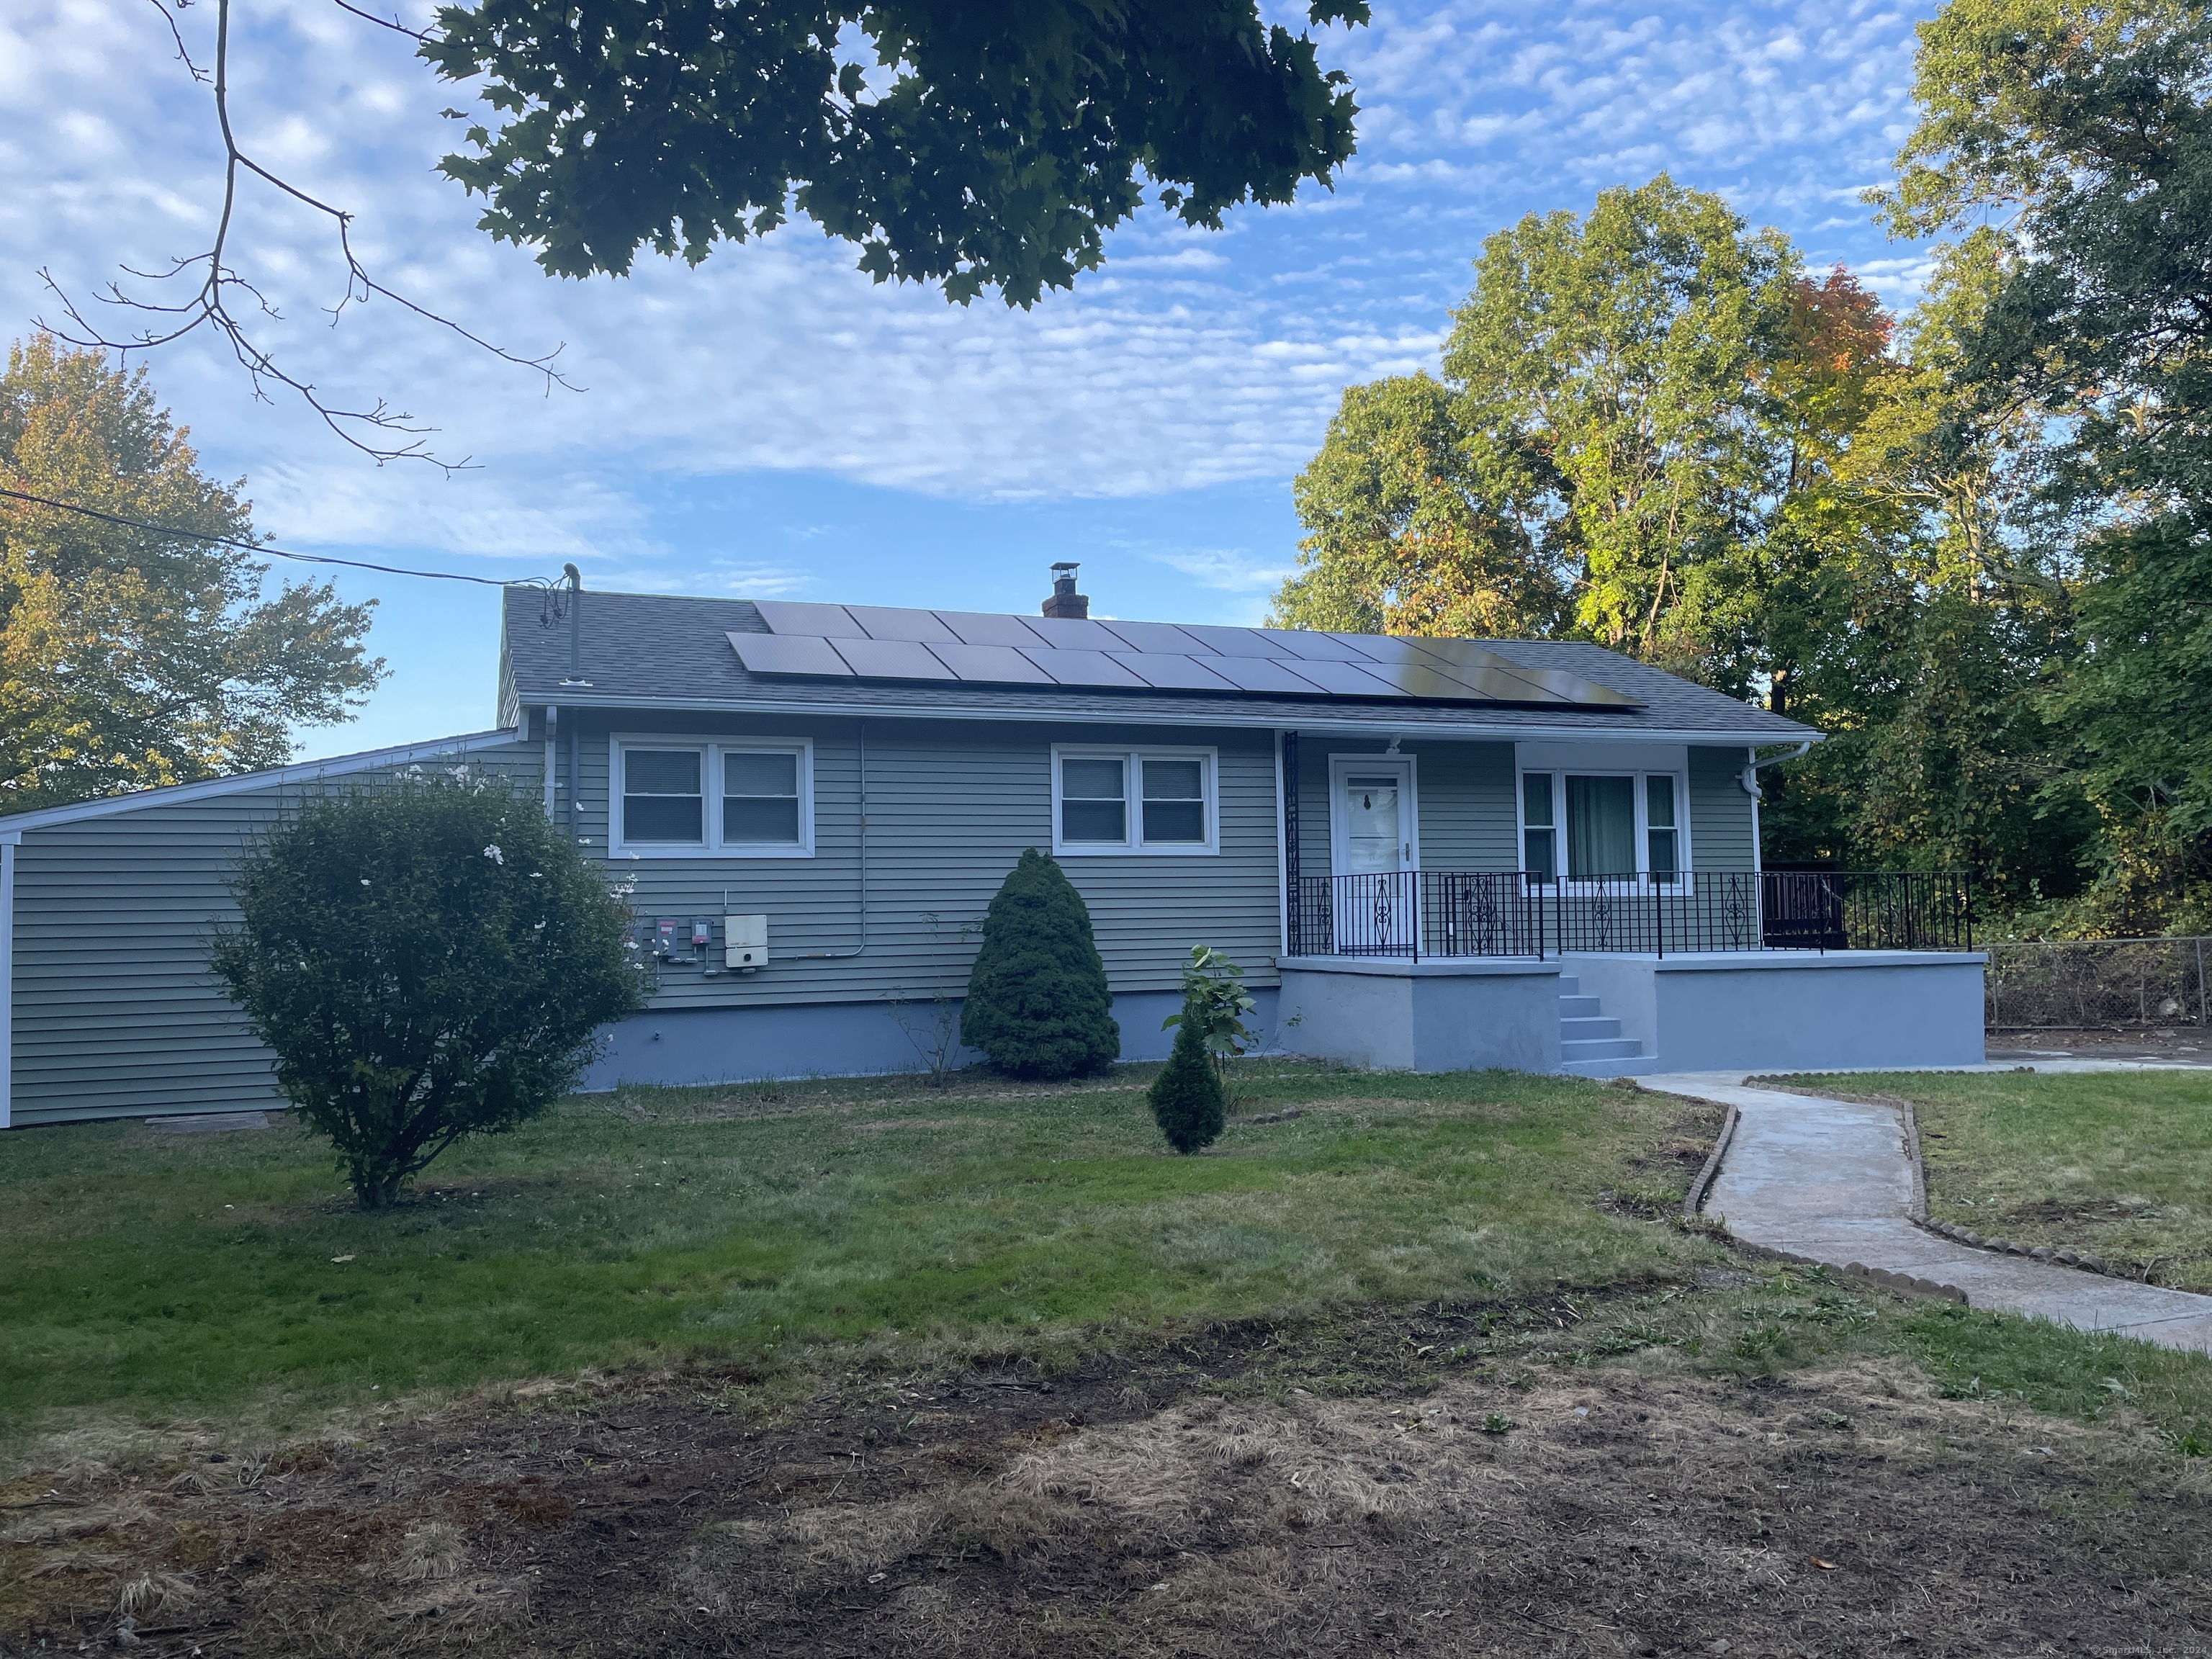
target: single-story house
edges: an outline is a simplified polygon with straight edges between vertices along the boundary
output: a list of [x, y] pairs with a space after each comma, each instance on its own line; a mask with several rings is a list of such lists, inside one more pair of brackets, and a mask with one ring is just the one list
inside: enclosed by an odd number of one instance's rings
[[496, 769], [517, 779], [630, 890], [639, 945], [659, 960], [650, 1009], [611, 1030], [591, 1081], [683, 1083], [914, 1068], [951, 1030], [988, 901], [1025, 847], [1050, 849], [1088, 902], [1128, 1059], [1162, 1057], [1189, 947], [1209, 943], [1245, 965], [1269, 1048], [1423, 1071], [1493, 1064], [1603, 1075], [1712, 1067], [1972, 1063], [1981, 1060], [1981, 983], [1960, 879], [1761, 870], [1758, 769], [1819, 739], [1809, 728], [1587, 642], [1407, 638], [1094, 619], [1066, 568], [1039, 616], [587, 592], [557, 616], [532, 591], [507, 596], [495, 731], [0, 818], [1, 1125], [243, 1109], [275, 1103], [269, 1057], [206, 971], [206, 941], [229, 913], [226, 877], [250, 836], [308, 793], [428, 764]]

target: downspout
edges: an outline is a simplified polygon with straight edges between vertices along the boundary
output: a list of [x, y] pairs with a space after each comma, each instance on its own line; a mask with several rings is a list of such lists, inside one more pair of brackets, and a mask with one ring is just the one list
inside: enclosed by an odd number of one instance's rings
[[[562, 567], [569, 585], [570, 635], [568, 675], [560, 683], [563, 687], [588, 688], [592, 684], [583, 677], [580, 661], [581, 580], [580, 568], [572, 562]], [[585, 845], [580, 834], [580, 731], [572, 708], [568, 748], [568, 829], [573, 844]], [[616, 790], [611, 774], [611, 751], [610, 748], [609, 811], [611, 842]]]
[[558, 793], [559, 787], [557, 733], [559, 710], [558, 706], [548, 705], [544, 711], [545, 719], [544, 743], [544, 811], [549, 822], [557, 826], [559, 822]]
[[1290, 874], [1287, 859], [1284, 805], [1285, 766], [1284, 762], [1284, 732], [1279, 729], [1274, 735], [1274, 768], [1276, 788], [1276, 848], [1278, 857], [1279, 891], [1279, 952], [1289, 955]]
[[858, 874], [858, 945], [848, 950], [801, 952], [799, 960], [845, 959], [858, 957], [868, 947], [868, 801], [866, 766], [866, 720], [858, 722], [858, 784], [859, 803]]
[[0, 1130], [12, 1126], [13, 1030], [12, 1026], [15, 873], [21, 830], [0, 832]]

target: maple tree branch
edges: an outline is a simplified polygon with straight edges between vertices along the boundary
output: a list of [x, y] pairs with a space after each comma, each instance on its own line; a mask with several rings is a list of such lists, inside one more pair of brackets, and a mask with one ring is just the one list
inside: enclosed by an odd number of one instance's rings
[[[380, 297], [504, 362], [541, 375], [548, 396], [555, 386], [580, 391], [553, 365], [563, 346], [535, 356], [513, 352], [374, 280], [350, 245], [351, 212], [318, 198], [258, 162], [243, 149], [232, 126], [228, 100], [231, 0], [216, 0], [216, 31], [212, 76], [192, 59], [176, 20], [161, 0], [150, 0], [170, 28], [178, 54], [197, 82], [210, 83], [224, 153], [222, 200], [210, 245], [205, 252], [173, 259], [167, 270], [148, 271], [125, 265], [126, 276], [161, 283], [198, 271], [198, 287], [181, 302], [166, 303], [134, 294], [111, 280], [98, 295], [100, 302], [167, 321], [150, 324], [118, 340], [93, 322], [46, 267], [38, 273], [60, 307], [67, 325], [50, 331], [72, 345], [126, 353], [164, 347], [205, 328], [222, 338], [247, 374], [257, 401], [270, 403], [272, 387], [289, 391], [308, 406], [335, 436], [380, 465], [399, 459], [423, 460], [449, 473], [470, 465], [469, 460], [446, 461], [429, 451], [422, 435], [435, 429], [379, 398], [365, 407], [347, 406], [327, 398], [313, 383], [289, 373], [256, 338], [233, 305], [234, 295], [249, 298], [262, 317], [281, 321], [281, 313], [228, 261], [243, 175], [332, 222], [343, 270], [343, 292], [328, 311], [333, 327], [348, 307]], [[343, 11], [420, 41], [426, 34], [341, 0], [332, 0]], [[176, 0], [176, 10], [185, 9], [192, 0]]]

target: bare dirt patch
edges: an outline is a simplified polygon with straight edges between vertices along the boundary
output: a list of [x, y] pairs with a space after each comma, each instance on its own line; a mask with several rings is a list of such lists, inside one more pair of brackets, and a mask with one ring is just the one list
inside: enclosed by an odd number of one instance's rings
[[[1322, 1327], [1226, 1328], [1054, 1376], [985, 1371], [846, 1382], [773, 1409], [727, 1374], [602, 1379], [391, 1427], [366, 1439], [121, 1477], [90, 1467], [10, 1485], [0, 1524], [0, 1653], [120, 1650], [214, 1656], [380, 1655], [457, 1647], [491, 1656], [670, 1655], [1790, 1654], [2201, 1653], [2212, 1612], [2204, 1468], [2002, 1402], [1942, 1400], [1899, 1364], [1747, 1380], [1693, 1375], [1671, 1351], [1599, 1368], [1451, 1361], [1448, 1345], [1487, 1327], [1498, 1309], [1352, 1316]], [[1513, 1316], [1547, 1326], [1574, 1315], [1566, 1304]]]

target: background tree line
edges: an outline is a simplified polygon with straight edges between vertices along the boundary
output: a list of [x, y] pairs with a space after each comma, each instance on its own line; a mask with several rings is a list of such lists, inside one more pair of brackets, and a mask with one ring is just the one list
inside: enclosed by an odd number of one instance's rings
[[1956, 0], [1920, 29], [1916, 91], [1923, 118], [1899, 155], [1897, 184], [1869, 197], [1897, 234], [1941, 239], [1923, 300], [1893, 316], [1847, 271], [1812, 272], [1790, 240], [1667, 178], [1601, 193], [1588, 215], [1533, 215], [1485, 241], [1440, 368], [1350, 388], [1294, 495], [1308, 537], [1273, 611], [1284, 626], [1589, 638], [1823, 728], [1830, 738], [1768, 785], [1766, 856], [1972, 871], [1990, 908], [2025, 927], [2093, 933], [2212, 929], [2212, 24], [2202, 3]]

